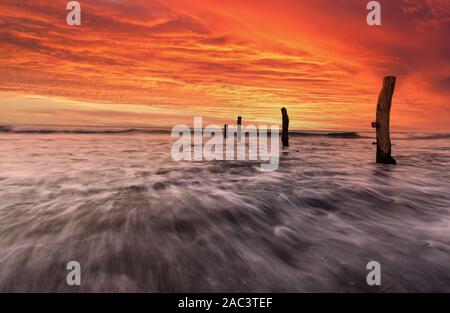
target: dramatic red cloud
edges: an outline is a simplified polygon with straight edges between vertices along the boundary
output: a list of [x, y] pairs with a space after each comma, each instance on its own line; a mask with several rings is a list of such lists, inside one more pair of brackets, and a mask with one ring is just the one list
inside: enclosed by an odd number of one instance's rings
[[0, 123], [8, 123], [172, 126], [181, 121], [188, 122], [193, 115], [200, 115], [218, 122], [233, 120], [239, 113], [248, 122], [279, 122], [279, 108], [284, 105], [289, 109], [293, 127], [301, 129], [369, 129], [383, 76], [395, 74], [398, 78], [398, 87], [394, 99], [392, 122], [394, 130], [433, 131], [450, 131], [450, 43], [450, 0], [412, 0], [382, 1], [382, 27], [369, 27], [366, 22], [366, 0], [327, 1], [273, 0], [165, 0], [80, 0], [82, 8], [82, 27], [66, 26], [66, 0], [17, 1], [2, 0], [0, 4], [0, 110]]

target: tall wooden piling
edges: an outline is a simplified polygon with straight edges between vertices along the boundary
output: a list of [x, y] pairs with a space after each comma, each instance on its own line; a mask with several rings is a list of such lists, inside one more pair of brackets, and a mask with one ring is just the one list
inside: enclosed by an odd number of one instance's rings
[[282, 114], [282, 141], [283, 147], [289, 147], [289, 118], [288, 116], [287, 109], [283, 107], [281, 110]]
[[224, 138], [226, 139], [228, 135], [228, 124], [225, 124], [224, 127]]
[[238, 141], [241, 141], [242, 135], [242, 118], [243, 117], [239, 116], [237, 118], [237, 133]]
[[372, 122], [372, 127], [376, 129], [377, 144], [376, 161], [377, 163], [388, 164], [396, 164], [396, 160], [391, 156], [390, 124], [390, 115], [392, 100], [396, 82], [396, 77], [392, 76], [384, 77], [383, 86], [378, 99], [376, 115], [376, 122]]

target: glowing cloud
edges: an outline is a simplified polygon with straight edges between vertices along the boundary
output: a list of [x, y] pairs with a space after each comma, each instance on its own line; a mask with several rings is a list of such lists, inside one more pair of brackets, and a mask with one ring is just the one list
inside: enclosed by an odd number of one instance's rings
[[[124, 1], [96, 0], [82, 1], [82, 26], [66, 25], [66, 0], [25, 1], [3, 0], [0, 4], [0, 97], [0, 123], [81, 124], [121, 124], [173, 126], [172, 121], [199, 115], [220, 121], [233, 120], [237, 114], [245, 115], [245, 121], [266, 122], [279, 122], [279, 108], [284, 105], [289, 109], [293, 127], [308, 129], [369, 129], [383, 75], [397, 75], [399, 84], [394, 99], [392, 123], [394, 130], [450, 131], [450, 91], [449, 39], [450, 31], [450, 0], [418, 0], [382, 1], [383, 26], [369, 27], [366, 22], [366, 1], [230, 0], [226, 1], [186, 0], [157, 1], [131, 0]], [[45, 97], [46, 101], [32, 101], [28, 96]]]

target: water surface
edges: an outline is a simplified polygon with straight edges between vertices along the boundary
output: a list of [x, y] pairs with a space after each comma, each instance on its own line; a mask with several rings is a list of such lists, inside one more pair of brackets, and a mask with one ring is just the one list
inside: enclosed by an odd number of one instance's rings
[[[399, 135], [394, 141], [394, 152], [399, 166], [375, 165], [373, 140], [364, 136], [292, 136], [292, 148], [282, 152], [279, 171], [264, 173], [256, 162], [173, 162], [170, 156], [171, 139], [167, 134], [128, 132], [114, 134], [0, 133], [0, 291], [49, 291], [228, 292], [341, 292], [372, 291], [377, 292], [450, 291], [450, 141], [447, 136]], [[66, 264], [74, 259], [82, 265], [82, 286], [74, 289], [66, 285]], [[366, 283], [366, 264], [373, 259], [382, 264], [382, 287], [369, 287]]]

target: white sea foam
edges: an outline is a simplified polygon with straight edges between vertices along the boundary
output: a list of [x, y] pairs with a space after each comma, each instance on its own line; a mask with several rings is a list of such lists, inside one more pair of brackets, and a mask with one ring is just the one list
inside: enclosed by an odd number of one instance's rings
[[298, 291], [372, 291], [366, 283], [366, 263], [374, 259], [382, 264], [382, 291], [450, 291], [450, 160], [448, 139], [395, 140], [393, 151], [399, 166], [378, 165], [373, 162], [375, 153], [371, 138], [354, 139], [322, 136], [291, 136], [292, 149], [282, 150], [279, 171], [264, 173], [256, 162], [173, 162], [170, 155], [171, 139], [169, 135], [136, 133], [116, 134], [32, 134], [2, 133], [0, 141], [0, 291], [72, 291], [66, 284], [66, 263], [76, 259], [83, 267], [81, 291], [219, 291], [223, 292]]

